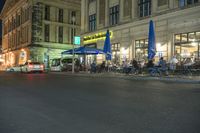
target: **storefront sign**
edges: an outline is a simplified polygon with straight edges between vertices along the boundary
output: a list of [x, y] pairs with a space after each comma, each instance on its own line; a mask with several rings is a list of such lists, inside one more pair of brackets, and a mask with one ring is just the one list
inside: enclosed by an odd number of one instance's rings
[[[85, 36], [83, 39], [84, 43], [92, 42], [96, 42], [97, 40], [101, 40], [105, 39], [106, 35], [106, 32], [101, 32], [103, 33], [99, 33], [89, 36]], [[112, 37], [113, 33], [111, 31], [110, 33], [110, 37]]]
[[80, 36], [74, 36], [74, 44], [76, 45], [80, 45], [81, 40]]

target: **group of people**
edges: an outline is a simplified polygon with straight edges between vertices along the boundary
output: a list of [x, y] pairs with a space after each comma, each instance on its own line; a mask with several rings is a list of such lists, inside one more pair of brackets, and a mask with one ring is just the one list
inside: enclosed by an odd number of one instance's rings
[[[168, 63], [162, 56], [156, 64], [154, 59], [150, 60], [147, 61], [149, 62], [145, 62], [145, 60], [138, 61], [135, 59], [134, 59], [130, 61], [126, 60], [122, 61], [122, 63], [120, 66], [118, 62], [118, 65], [110, 62], [106, 63], [104, 60], [100, 65], [96, 65], [96, 64], [94, 61], [90, 66], [90, 71], [91, 73], [95, 73], [97, 72], [99, 73], [104, 72], [108, 72], [113, 70], [113, 68], [121, 68], [122, 72], [127, 74], [131, 73], [138, 74], [142, 73], [144, 70], [144, 69], [148, 71], [150, 75], [154, 76], [157, 75], [168, 75], [169, 71], [168, 73], [169, 69], [173, 74], [176, 71], [177, 67], [178, 66], [179, 66], [181, 62], [175, 57], [177, 56], [173, 56]], [[194, 63], [190, 60], [186, 59], [188, 60], [183, 61], [185, 62], [181, 64], [184, 68], [186, 68]]]

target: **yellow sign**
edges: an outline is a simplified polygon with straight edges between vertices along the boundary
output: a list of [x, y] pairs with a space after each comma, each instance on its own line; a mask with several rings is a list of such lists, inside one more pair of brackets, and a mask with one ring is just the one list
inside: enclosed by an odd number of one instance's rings
[[[104, 33], [98, 33], [93, 35], [87, 36], [86, 35], [83, 39], [84, 43], [95, 42], [98, 40], [102, 40], [106, 38], [106, 32], [102, 32]], [[112, 39], [113, 34], [114, 33], [110, 31], [110, 36]]]

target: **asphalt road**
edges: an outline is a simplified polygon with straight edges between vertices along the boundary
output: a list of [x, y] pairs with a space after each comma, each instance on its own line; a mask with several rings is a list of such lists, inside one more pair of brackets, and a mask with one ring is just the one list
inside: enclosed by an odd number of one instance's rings
[[200, 84], [192, 84], [174, 83], [155, 81], [142, 81], [126, 80], [117, 78], [91, 77], [83, 77], [66, 75], [50, 74], [26, 74], [0, 73], [0, 133], [200, 133]]

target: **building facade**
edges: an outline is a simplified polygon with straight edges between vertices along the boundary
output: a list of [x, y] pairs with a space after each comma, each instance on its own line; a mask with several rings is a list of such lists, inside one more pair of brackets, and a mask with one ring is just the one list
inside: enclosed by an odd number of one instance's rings
[[[113, 61], [118, 64], [124, 60], [132, 60], [134, 57], [138, 60], [146, 60], [147, 58], [148, 39], [149, 21], [152, 20], [154, 21], [155, 32], [156, 36], [156, 45], [157, 49], [156, 60], [161, 56], [168, 60], [175, 54], [180, 60], [188, 57], [199, 58], [200, 54], [200, 0], [82, 0], [81, 15], [82, 16], [81, 23], [82, 23], [81, 28], [82, 41], [83, 45], [93, 46], [102, 49], [104, 44], [105, 34], [106, 30], [109, 29], [111, 33], [111, 41], [112, 45]], [[97, 56], [97, 60], [101, 61], [105, 58], [102, 55]]]
[[71, 49], [73, 45], [73, 35], [77, 35], [80, 34], [80, 25], [81, 23], [80, 18], [81, 12], [81, 0], [55, 0], [51, 1], [47, 0], [7, 0], [1, 13], [3, 37], [2, 38], [2, 49], [3, 55], [2, 55], [5, 60], [5, 65], [10, 66], [23, 64], [29, 60], [34, 61], [43, 62], [48, 66], [50, 60], [54, 58], [59, 58], [64, 50]]

